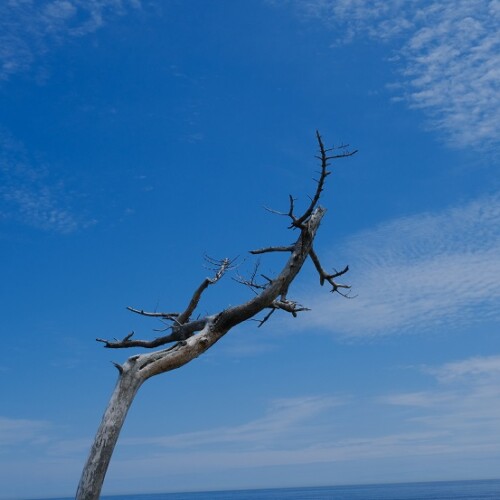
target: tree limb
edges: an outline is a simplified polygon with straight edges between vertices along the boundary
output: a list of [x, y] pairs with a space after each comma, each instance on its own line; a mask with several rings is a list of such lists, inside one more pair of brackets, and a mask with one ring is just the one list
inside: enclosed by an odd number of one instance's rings
[[261, 248], [262, 249], [251, 250], [249, 253], [254, 255], [267, 253], [276, 252], [291, 252], [293, 249], [293, 245], [288, 245], [290, 246], [276, 246]]
[[[321, 164], [320, 178], [317, 181], [317, 188], [309, 206], [299, 218], [292, 217], [292, 222], [291, 227], [296, 227], [300, 228], [305, 221], [310, 217], [317, 205], [321, 196], [322, 190], [323, 192], [326, 177], [332, 173], [327, 170], [329, 164], [329, 160], [347, 157], [354, 155], [358, 150], [355, 150], [351, 152], [345, 151], [341, 154], [329, 156], [328, 152], [334, 149], [325, 149], [320, 133], [316, 130], [316, 136], [319, 148], [319, 156], [315, 156], [320, 160]], [[345, 149], [345, 146], [341, 146], [340, 149]]]
[[[342, 271], [336, 271], [332, 274], [328, 274], [323, 268], [318, 257], [313, 248], [310, 248], [309, 254], [318, 272], [320, 279], [320, 285], [323, 286], [326, 280], [332, 287], [332, 292], [340, 293], [339, 289], [350, 289], [349, 285], [340, 284], [335, 282], [334, 279], [348, 272], [350, 266], [346, 266]], [[346, 295], [341, 293], [341, 295]]]
[[206, 261], [213, 265], [217, 265], [213, 278], [205, 278], [198, 288], [195, 291], [186, 309], [183, 313], [174, 313], [148, 312], [130, 307], [126, 307], [130, 311], [148, 317], [154, 317], [172, 321], [174, 323], [161, 330], [171, 329], [172, 333], [168, 335], [158, 337], [152, 340], [130, 340], [134, 333], [132, 332], [121, 340], [111, 341], [97, 337], [96, 341], [103, 343], [105, 348], [129, 348], [133, 347], [152, 348], [159, 347], [169, 343], [183, 341], [193, 335], [194, 333], [203, 329], [206, 323], [206, 318], [201, 320], [189, 321], [191, 315], [195, 310], [204, 291], [211, 285], [220, 280], [226, 271], [231, 268], [233, 261], [226, 258], [219, 261], [206, 257]]
[[180, 325], [171, 325], [172, 333], [165, 336], [158, 337], [152, 340], [130, 340], [134, 332], [128, 335], [121, 340], [117, 340], [111, 341], [100, 338], [96, 338], [96, 341], [103, 343], [105, 348], [129, 348], [133, 347], [152, 348], [159, 347], [169, 343], [183, 341], [190, 337], [195, 333], [202, 330], [208, 321], [208, 317], [202, 319], [196, 320]]
[[175, 313], [153, 312], [147, 312], [141, 309], [141, 310], [128, 306], [127, 305], [126, 309], [134, 313], [145, 316], [150, 317], [154, 317], [171, 320], [175, 320], [179, 315], [179, 313]]
[[211, 265], [216, 265], [215, 274], [212, 278], [206, 278], [195, 291], [185, 311], [178, 316], [177, 321], [181, 325], [188, 321], [191, 315], [197, 307], [202, 294], [209, 286], [214, 284], [221, 279], [224, 274], [231, 266], [233, 262], [227, 258], [217, 261], [206, 257], [206, 259]]
[[268, 320], [275, 311], [279, 309], [290, 313], [293, 317], [297, 317], [297, 312], [307, 311], [311, 310], [293, 301], [284, 299], [281, 299], [277, 299], [269, 306], [270, 312], [261, 320], [255, 320], [259, 323], [258, 328], [262, 327], [264, 323], [268, 321]]

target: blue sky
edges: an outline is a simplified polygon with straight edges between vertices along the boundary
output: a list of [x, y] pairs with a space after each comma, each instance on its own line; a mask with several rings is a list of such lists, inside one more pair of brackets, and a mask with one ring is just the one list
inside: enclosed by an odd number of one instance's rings
[[[291, 241], [286, 221], [263, 210], [264, 205], [286, 210], [289, 193], [305, 204], [314, 187], [315, 130], [319, 128], [328, 146], [348, 141], [360, 153], [336, 165], [322, 200], [328, 211], [315, 245], [325, 266], [351, 268], [346, 278], [358, 298], [348, 301], [321, 288], [310, 264], [294, 285], [293, 296], [312, 309], [295, 319], [276, 315], [260, 329], [252, 322], [237, 328], [201, 358], [179, 370], [148, 381], [140, 391], [123, 430], [105, 485], [105, 494], [281, 486], [487, 478], [497, 477], [500, 464], [500, 186], [498, 172], [500, 3], [496, 0], [415, 1], [385, 0], [164, 1], [142, 0], [7, 0], [0, 7], [0, 213], [3, 355], [1, 362], [0, 451], [1, 499], [73, 495], [92, 438], [117, 377], [111, 361], [122, 361], [133, 352], [107, 351], [93, 339], [122, 337], [133, 329], [139, 338], [151, 338], [160, 325], [126, 312], [125, 306], [164, 310], [181, 309], [206, 273], [203, 256], [240, 257], [240, 272], [253, 268], [247, 250]], [[229, 278], [207, 291], [200, 312], [214, 312], [248, 298], [248, 292]], [[279, 269], [281, 259], [269, 256], [260, 263], [265, 274]]]

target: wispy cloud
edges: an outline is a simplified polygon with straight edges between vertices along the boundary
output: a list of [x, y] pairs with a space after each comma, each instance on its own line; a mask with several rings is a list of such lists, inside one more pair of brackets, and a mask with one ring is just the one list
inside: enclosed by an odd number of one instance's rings
[[78, 461], [71, 456], [60, 453], [56, 456], [50, 452], [51, 448], [57, 445], [66, 430], [50, 422], [30, 419], [0, 417], [0, 482], [2, 486], [0, 493], [0, 498], [4, 499], [21, 498], [35, 498], [43, 492], [47, 495], [58, 498], [71, 493], [77, 483], [79, 470], [84, 459], [84, 454], [88, 449], [78, 454]]
[[[298, 467], [335, 463], [335, 470], [343, 471], [342, 477], [359, 478], [361, 462], [385, 480], [396, 480], [379, 464], [405, 460], [416, 473], [412, 476], [400, 467], [396, 472], [411, 480], [424, 477], [429, 464], [439, 465], [446, 456], [446, 462], [469, 470], [469, 474], [490, 474], [497, 469], [495, 459], [500, 451], [500, 429], [497, 424], [500, 417], [500, 356], [487, 356], [458, 360], [437, 366], [420, 367], [425, 388], [417, 392], [395, 393], [362, 398], [316, 395], [273, 400], [262, 416], [230, 426], [205, 426], [201, 417], [196, 431], [181, 434], [126, 437], [120, 441], [108, 479], [110, 484], [122, 484], [125, 477], [137, 486], [143, 478], [165, 478], [164, 488], [188, 470], [199, 468], [209, 474], [220, 474], [227, 479], [228, 470], [250, 471], [255, 468], [280, 467], [285, 471]], [[0, 418], [0, 443], [8, 451], [22, 443], [26, 450], [37, 450], [42, 453], [38, 460], [55, 478], [61, 466], [76, 478], [89, 445], [90, 439], [65, 439], [62, 435], [57, 438], [44, 422]], [[481, 460], [482, 469], [471, 473], [470, 465]], [[364, 480], [375, 480], [368, 473]], [[16, 468], [22, 471], [22, 461]]]
[[[297, 398], [278, 401], [270, 407], [266, 415], [258, 419], [230, 428], [213, 428], [203, 431], [162, 438], [124, 439], [117, 467], [128, 469], [129, 465], [144, 470], [168, 470], [176, 475], [185, 467], [209, 466], [210, 470], [275, 466], [290, 466], [325, 463], [348, 464], [352, 462], [354, 470], [359, 474], [359, 461], [376, 465], [381, 460], [410, 460], [422, 479], [421, 457], [425, 457], [426, 466], [431, 463], [438, 464], [445, 455], [450, 463], [494, 459], [500, 450], [500, 429], [497, 422], [500, 417], [500, 373], [498, 369], [498, 358], [478, 357], [432, 367], [422, 367], [423, 374], [434, 373], [432, 383], [425, 382], [426, 389], [419, 392], [398, 393], [364, 399], [356, 398], [339, 400], [331, 396]], [[460, 378], [443, 382], [443, 374], [461, 373]], [[127, 459], [126, 447], [133, 446], [133, 460]], [[352, 419], [354, 415], [363, 415], [362, 420]], [[147, 456], [142, 455], [140, 449], [147, 449]]]
[[494, 356], [475, 357], [459, 361], [447, 363], [437, 368], [426, 368], [426, 372], [433, 374], [442, 383], [460, 382], [467, 378], [475, 380], [479, 378], [488, 379], [496, 377], [500, 379], [500, 355], [492, 355]]
[[47, 422], [37, 420], [21, 419], [14, 419], [0, 416], [0, 446], [11, 446], [30, 443], [30, 444], [34, 444], [46, 441], [45, 433], [49, 426]]
[[104, 25], [107, 18], [124, 13], [131, 7], [137, 8], [141, 5], [139, 0], [43, 0], [35, 2], [31, 0], [8, 0], [0, 4], [0, 80], [4, 80], [15, 74], [29, 69], [36, 59], [67, 39], [81, 36], [94, 32]]
[[39, 229], [53, 231], [61, 233], [69, 233], [80, 227], [86, 227], [94, 222], [77, 216], [69, 207], [69, 198], [63, 180], [54, 180], [51, 176], [48, 168], [43, 163], [32, 157], [21, 143], [17, 141], [8, 133], [0, 131], [0, 202], [0, 220], [13, 219]]
[[398, 219], [353, 236], [342, 248], [341, 253], [352, 264], [349, 279], [358, 297], [351, 300], [334, 300], [327, 294], [315, 290], [301, 298], [301, 302], [313, 307], [313, 313], [299, 319], [299, 327], [319, 326], [336, 333], [354, 336], [389, 334], [407, 331], [420, 331], [438, 327], [446, 322], [447, 328], [463, 328], [477, 322], [499, 317], [500, 283], [500, 196], [496, 195], [477, 200], [456, 208], [451, 208], [440, 213], [426, 213]]
[[[209, 446], [225, 447], [233, 445], [255, 448], [266, 448], [273, 447], [276, 443], [293, 434], [299, 433], [303, 424], [336, 406], [344, 404], [339, 398], [314, 396], [279, 399], [272, 402], [265, 416], [244, 424], [230, 427], [224, 427], [201, 431], [147, 439], [147, 444], [152, 444], [170, 449], [199, 449]], [[129, 439], [123, 441], [127, 445], [145, 444], [144, 439]]]
[[498, 89], [500, 78], [500, 34], [498, 27], [500, 20], [500, 4], [497, 0], [417, 1], [391, 0], [303, 0], [275, 1], [278, 4], [293, 4], [303, 16], [323, 23], [334, 30], [337, 36], [337, 43], [346, 43], [357, 37], [367, 37], [384, 42], [391, 41], [391, 49], [395, 47], [392, 57], [401, 78], [393, 87], [398, 99], [404, 100], [413, 108], [422, 109], [428, 116], [429, 126], [441, 132], [443, 136], [451, 145], [461, 147], [488, 148], [498, 144], [500, 108]]
[[[107, 480], [109, 486], [123, 488], [123, 484], [129, 482], [129, 487], [172, 488], [172, 484], [185, 485], [185, 475], [196, 469], [210, 486], [214, 477], [226, 486], [233, 473], [243, 477], [255, 478], [254, 471], [269, 467], [279, 467], [272, 473], [289, 474], [304, 467], [314, 467], [316, 480], [332, 481], [332, 469], [342, 481], [397, 480], [414, 480], [428, 477], [426, 472], [435, 467], [449, 475], [452, 469], [459, 476], [461, 470], [469, 477], [496, 474], [500, 449], [500, 385], [499, 356], [469, 358], [431, 367], [421, 367], [425, 389], [418, 392], [399, 393], [361, 398], [341, 398], [331, 395], [286, 398], [273, 401], [262, 416], [231, 426], [205, 426], [201, 415], [197, 431], [167, 436], [151, 436], [124, 437], [119, 443]], [[61, 469], [76, 480], [90, 440], [56, 438], [52, 435], [42, 447], [43, 455], [31, 466], [40, 468], [56, 480]], [[44, 422], [0, 419], [0, 436], [13, 434], [30, 451], [35, 449], [32, 440], [44, 434]], [[19, 460], [14, 470], [21, 478], [26, 464]], [[17, 444], [0, 440], [6, 450], [12, 450]], [[388, 472], [387, 466], [396, 462], [400, 466]], [[12, 460], [3, 462], [1, 476]], [[329, 465], [321, 470], [321, 464]], [[446, 461], [446, 468], [440, 467]]]
[[500, 430], [498, 423], [500, 416], [500, 356], [475, 357], [448, 363], [435, 367], [423, 367], [422, 371], [435, 377], [438, 385], [420, 393], [404, 393], [390, 395], [380, 399], [383, 403], [411, 408], [414, 412], [407, 414], [408, 423], [415, 428], [436, 432], [445, 432], [448, 443], [452, 443], [456, 446], [472, 446], [478, 449], [490, 450], [494, 449], [498, 451], [498, 443], [500, 443]]

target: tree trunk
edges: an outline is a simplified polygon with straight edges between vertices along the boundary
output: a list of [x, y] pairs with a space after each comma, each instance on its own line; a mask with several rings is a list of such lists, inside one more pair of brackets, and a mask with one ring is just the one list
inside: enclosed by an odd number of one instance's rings
[[101, 489], [112, 454], [127, 414], [135, 396], [144, 379], [136, 368], [136, 358], [132, 357], [122, 366], [118, 367], [120, 375], [117, 383], [96, 435], [76, 493], [76, 500], [99, 500]]

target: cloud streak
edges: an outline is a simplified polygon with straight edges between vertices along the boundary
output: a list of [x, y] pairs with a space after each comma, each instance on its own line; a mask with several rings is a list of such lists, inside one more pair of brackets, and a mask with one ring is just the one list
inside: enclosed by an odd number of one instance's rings
[[[300, 424], [305, 439], [296, 441], [294, 446], [285, 446], [283, 440], [269, 440], [267, 423], [269, 416], [235, 428], [240, 438], [246, 435], [247, 439], [239, 439], [239, 449], [246, 448], [242, 460], [250, 452], [268, 465], [356, 460], [370, 458], [405, 456], [440, 455], [444, 454], [455, 455], [468, 452], [474, 455], [497, 453], [500, 449], [500, 430], [497, 425], [500, 414], [500, 356], [471, 358], [447, 363], [437, 367], [422, 367], [423, 374], [432, 373], [435, 381], [431, 388], [424, 391], [389, 395], [373, 399], [371, 415], [375, 415], [382, 409], [385, 415], [384, 420], [394, 422], [395, 426], [392, 432], [385, 428], [385, 433], [370, 428], [370, 416], [366, 416], [366, 429], [355, 427], [352, 437], [341, 437], [335, 425], [319, 426], [320, 432], [311, 431], [317, 424], [317, 416], [330, 413], [332, 408], [337, 407], [333, 412], [339, 414], [339, 402], [332, 397], [322, 398], [317, 397], [290, 399], [278, 404], [278, 410], [271, 408], [273, 434], [277, 429], [276, 424], [282, 421], [284, 429], [293, 430]], [[391, 407], [411, 407], [413, 412], [390, 417]], [[348, 406], [349, 415], [367, 401], [353, 400], [342, 402]], [[251, 445], [257, 437], [254, 431], [263, 431], [260, 438], [269, 444], [264, 448]], [[206, 436], [219, 434], [217, 430], [213, 430]], [[287, 415], [294, 415], [291, 419], [281, 417]], [[297, 412], [300, 407], [305, 410]]]
[[265, 416], [244, 424], [231, 427], [224, 427], [202, 431], [178, 434], [173, 436], [157, 437], [149, 439], [127, 439], [123, 441], [123, 445], [141, 445], [145, 444], [158, 446], [168, 449], [200, 449], [207, 446], [230, 447], [234, 445], [239, 448], [243, 446], [258, 449], [271, 447], [291, 435], [300, 433], [301, 428], [306, 422], [331, 409], [344, 403], [339, 399], [331, 397], [310, 396], [303, 397], [278, 399], [272, 402]]
[[382, 403], [411, 408], [412, 412], [407, 417], [410, 426], [431, 432], [444, 433], [447, 443], [452, 443], [456, 446], [470, 447], [487, 451], [497, 450], [500, 442], [500, 430], [497, 423], [500, 418], [500, 355], [477, 357], [446, 363], [438, 367], [422, 367], [422, 372], [433, 375], [438, 385], [429, 390], [418, 393], [404, 393], [390, 395], [380, 399]]
[[45, 433], [49, 426], [47, 422], [25, 419], [14, 419], [0, 416], [0, 446], [14, 446], [36, 444], [45, 441]]
[[397, 219], [356, 235], [349, 239], [341, 250], [342, 257], [352, 264], [349, 278], [358, 297], [352, 300], [332, 300], [331, 296], [314, 290], [299, 299], [314, 309], [307, 318], [299, 318], [301, 328], [320, 327], [338, 334], [350, 336], [368, 336], [434, 329], [445, 323], [448, 328], [463, 328], [478, 322], [499, 318], [498, 302], [500, 298], [500, 195], [494, 195], [434, 214], [426, 213]]
[[[121, 440], [109, 474], [108, 484], [122, 485], [125, 477], [132, 485], [147, 484], [148, 478], [164, 478], [166, 487], [194, 468], [206, 474], [222, 474], [225, 479], [229, 471], [252, 476], [252, 470], [268, 467], [282, 467], [284, 471], [307, 466], [318, 467], [322, 464], [335, 464], [335, 471], [343, 471], [343, 477], [359, 478], [360, 464], [365, 464], [374, 474], [392, 481], [383, 465], [395, 460], [408, 464], [408, 470], [396, 472], [406, 474], [415, 468], [417, 475], [404, 477], [410, 479], [422, 478], [422, 463], [438, 467], [446, 457], [447, 468], [454, 464], [468, 470], [471, 478], [470, 466], [480, 460], [482, 465], [477, 474], [490, 474], [497, 469], [496, 459], [500, 450], [500, 430], [497, 425], [500, 414], [500, 356], [486, 356], [458, 360], [431, 367], [420, 367], [424, 389], [418, 392], [397, 393], [356, 398], [339, 398], [332, 395], [316, 395], [277, 399], [272, 402], [262, 416], [233, 426], [203, 428], [203, 420], [198, 423], [202, 430], [167, 436], [149, 436], [127, 437]], [[41, 445], [45, 452], [41, 465], [56, 478], [61, 466], [76, 478], [89, 443], [88, 439], [76, 440], [54, 439], [54, 433], [43, 441], [48, 425], [43, 422], [0, 418], [0, 442], [6, 451], [22, 444], [28, 451]], [[15, 470], [24, 470], [20, 461]], [[375, 480], [368, 473], [367, 480]], [[361, 420], [352, 416], [362, 415]]]
[[338, 34], [337, 43], [347, 43], [358, 37], [367, 37], [383, 42], [389, 42], [393, 53], [392, 59], [401, 78], [397, 83], [390, 85], [396, 93], [396, 99], [405, 101], [411, 108], [420, 109], [427, 115], [429, 127], [438, 131], [449, 144], [456, 147], [471, 147], [477, 149], [488, 149], [498, 145], [500, 106], [498, 95], [498, 83], [500, 79], [500, 34], [497, 28], [500, 21], [500, 3], [496, 0], [464, 0], [437, 2], [390, 0], [294, 0], [271, 2], [277, 4], [292, 3], [305, 18], [322, 22]]
[[438, 368], [427, 368], [426, 371], [434, 376], [442, 383], [450, 383], [462, 381], [467, 378], [475, 380], [479, 378], [500, 378], [500, 355], [492, 355], [494, 356], [475, 357], [460, 361], [447, 363]]
[[[376, 470], [379, 460], [409, 460], [412, 467], [425, 457], [426, 464], [442, 462], [443, 458], [458, 464], [466, 457], [465, 462], [481, 459], [483, 464], [490, 460], [490, 468], [500, 450], [500, 430], [497, 425], [500, 414], [500, 375], [498, 357], [476, 357], [444, 364], [436, 367], [422, 367], [422, 373], [433, 377], [430, 388], [417, 392], [391, 394], [363, 399], [355, 398], [339, 401], [331, 396], [296, 398], [279, 401], [272, 405], [265, 416], [245, 424], [225, 429], [218, 428], [174, 436], [167, 438], [126, 440], [117, 461], [121, 474], [132, 467], [147, 471], [151, 474], [163, 468], [174, 474], [181, 473], [185, 467], [204, 467], [214, 471], [221, 470], [276, 466], [290, 467], [324, 463], [349, 464], [359, 473], [359, 462], [372, 463]], [[133, 447], [133, 460], [124, 450], [132, 445], [138, 445], [142, 448]], [[352, 422], [352, 414], [364, 414], [362, 421]], [[449, 373], [458, 374], [458, 378], [448, 377]], [[147, 449], [147, 456], [142, 454], [139, 449]], [[326, 417], [326, 423], [321, 423], [321, 417]], [[235, 447], [226, 446], [230, 440]], [[381, 428], [377, 419], [385, 423]]]
[[69, 207], [69, 199], [64, 182], [52, 179], [48, 168], [29, 154], [23, 145], [14, 139], [10, 134], [0, 131], [0, 199], [2, 203], [0, 207], [0, 220], [14, 220], [38, 229], [62, 233], [70, 233], [81, 227], [87, 227], [95, 222], [90, 220], [85, 220], [75, 214]]
[[53, 48], [71, 38], [80, 37], [96, 31], [104, 25], [107, 18], [117, 15], [122, 15], [130, 8], [140, 8], [140, 0], [44, 0], [34, 2], [30, 0], [9, 0], [1, 3], [0, 8], [0, 80], [6, 80], [18, 73], [26, 71], [34, 64], [37, 59], [45, 54]]

